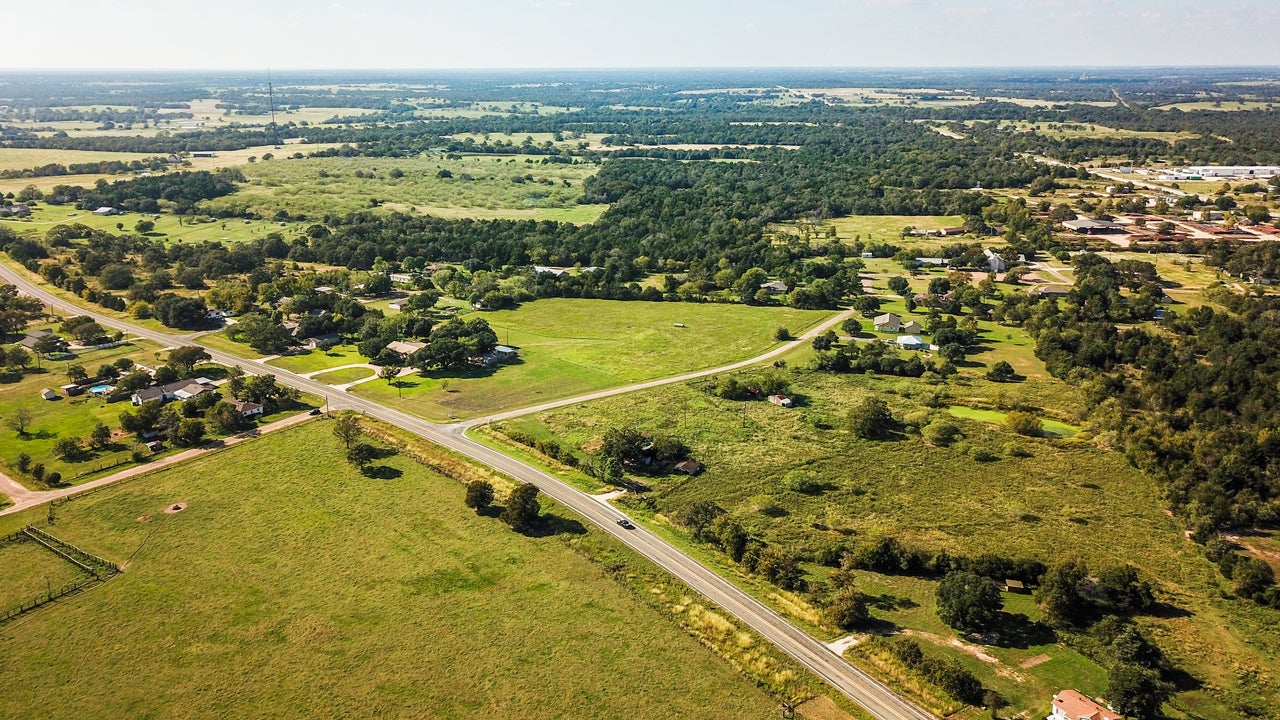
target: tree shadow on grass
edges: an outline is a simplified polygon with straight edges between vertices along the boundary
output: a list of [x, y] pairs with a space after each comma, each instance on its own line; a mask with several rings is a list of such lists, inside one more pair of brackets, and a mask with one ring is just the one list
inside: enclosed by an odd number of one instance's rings
[[920, 605], [909, 598], [884, 593], [879, 595], [865, 595], [865, 599], [868, 605], [875, 608], [886, 611], [893, 611], [913, 609]]
[[983, 643], [1005, 648], [1026, 649], [1033, 646], [1046, 645], [1057, 641], [1057, 636], [1054, 630], [1046, 624], [1032, 621], [1024, 614], [1001, 613], [999, 624], [994, 632], [979, 639]]
[[394, 467], [382, 465], [384, 466], [368, 466], [363, 472], [364, 476], [371, 479], [390, 480], [400, 478], [404, 472]]
[[570, 518], [564, 518], [558, 515], [550, 514], [544, 514], [530, 527], [526, 528], [523, 534], [529, 537], [540, 538], [562, 535], [586, 535], [587, 529], [580, 521]]
[[1142, 614], [1152, 617], [1167, 619], [1175, 619], [1193, 617], [1195, 613], [1187, 609], [1163, 602], [1158, 602]]

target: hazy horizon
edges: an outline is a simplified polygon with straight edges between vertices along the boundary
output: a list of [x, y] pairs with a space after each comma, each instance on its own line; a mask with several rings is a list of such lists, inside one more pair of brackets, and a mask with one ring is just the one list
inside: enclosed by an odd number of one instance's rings
[[12, 71], [120, 70], [231, 71], [269, 67], [282, 70], [765, 69], [1252, 67], [1280, 65], [1280, 44], [1265, 40], [1280, 35], [1280, 4], [1270, 0], [1241, 0], [1223, 8], [1186, 0], [1170, 0], [1157, 6], [1135, 0], [800, 0], [784, 4], [768, 0], [712, 1], [695, 4], [658, 0], [641, 5], [620, 0], [478, 1], [463, 6], [438, 1], [386, 0], [307, 2], [300, 0], [227, 0], [213, 10], [150, 0], [68, 0], [59, 4], [21, 4], [6, 11], [8, 26], [15, 29], [0, 52], [0, 66]]

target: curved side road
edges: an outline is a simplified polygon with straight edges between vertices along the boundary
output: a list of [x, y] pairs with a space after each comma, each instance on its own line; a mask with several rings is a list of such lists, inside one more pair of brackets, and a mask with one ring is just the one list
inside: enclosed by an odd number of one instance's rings
[[[627, 531], [615, 523], [622, 515], [583, 492], [539, 470], [465, 437], [465, 425], [442, 427], [360, 397], [334, 391], [332, 387], [263, 363], [207, 348], [215, 362], [240, 366], [249, 372], [274, 375], [278, 381], [305, 392], [329, 397], [332, 409], [351, 409], [397, 426], [523, 482], [532, 483], [552, 499], [601, 528], [743, 622], [880, 720], [930, 720], [934, 717], [857, 668], [818, 641], [752, 597], [658, 537], [639, 527]], [[164, 345], [191, 345], [190, 339], [140, 327], [75, 306], [32, 284], [8, 267], [0, 263], [0, 278], [49, 306], [92, 317], [104, 326], [117, 328]]]

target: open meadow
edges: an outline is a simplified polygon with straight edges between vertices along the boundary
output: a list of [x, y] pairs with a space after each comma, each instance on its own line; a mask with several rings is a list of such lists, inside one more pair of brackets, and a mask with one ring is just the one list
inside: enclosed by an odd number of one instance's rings
[[[554, 438], [584, 459], [610, 428], [634, 428], [649, 434], [671, 434], [688, 445], [707, 471], [695, 476], [635, 476], [649, 491], [646, 499], [622, 500], [628, 511], [731, 576], [742, 572], [717, 551], [696, 543], [671, 519], [695, 501], [712, 500], [736, 519], [754, 536], [812, 559], [831, 546], [890, 535], [909, 545], [968, 555], [991, 553], [1049, 561], [1080, 558], [1094, 568], [1129, 562], [1157, 586], [1160, 598], [1174, 609], [1139, 619], [1178, 665], [1206, 684], [1183, 687], [1172, 706], [1204, 718], [1230, 718], [1236, 699], [1275, 697], [1276, 687], [1249, 682], [1247, 673], [1274, 674], [1280, 645], [1265, 630], [1267, 611], [1222, 595], [1226, 583], [1166, 513], [1155, 483], [1131, 468], [1120, 454], [1101, 448], [1087, 431], [1069, 439], [1020, 437], [971, 406], [1070, 396], [1071, 389], [1061, 384], [1035, 393], [1021, 383], [1001, 384], [965, 377], [938, 386], [919, 380], [791, 370], [791, 394], [800, 407], [788, 410], [761, 401], [733, 402], [711, 396], [708, 381], [673, 385], [520, 418], [504, 424], [538, 438]], [[1050, 635], [1021, 644], [957, 645], [933, 612], [934, 581], [858, 571], [854, 584], [873, 597], [872, 615], [887, 626], [908, 632], [934, 653], [952, 656], [1015, 703], [1012, 712], [1040, 713], [1048, 692], [1074, 685], [1100, 691], [1106, 675], [1099, 665]], [[874, 395], [886, 400], [896, 420], [914, 424], [946, 419], [959, 428], [962, 438], [949, 448], [930, 445], [907, 426], [890, 441], [861, 440], [845, 430], [845, 416], [862, 398]], [[805, 598], [738, 576], [755, 594], [820, 633], [837, 636]], [[1009, 612], [1039, 619], [1039, 610], [1008, 594]], [[792, 488], [795, 473], [818, 479], [820, 490], [802, 492]], [[813, 580], [823, 579], [830, 570], [814, 563], [803, 564]]]
[[[776, 702], [584, 556], [569, 549], [567, 542], [604, 542], [556, 509], [545, 536], [516, 534], [496, 518], [479, 516], [462, 505], [462, 486], [401, 455], [382, 458], [381, 480], [363, 476], [345, 461], [326, 421], [307, 424], [61, 505], [50, 533], [125, 566], [122, 576], [29, 614], [0, 630], [0, 670], [6, 679], [0, 715], [17, 718], [38, 707], [43, 718], [356, 716], [486, 718], [649, 717], [762, 718], [776, 715]], [[44, 518], [42, 509], [0, 519], [0, 533]], [[187, 508], [171, 515], [163, 509], [178, 501]], [[12, 556], [23, 567], [32, 559]]]
[[[831, 314], [778, 307], [569, 299], [545, 299], [525, 304], [514, 310], [470, 314], [488, 321], [501, 342], [519, 349], [518, 360], [491, 368], [465, 371], [461, 378], [437, 373], [404, 377], [397, 388], [378, 379], [353, 388], [354, 393], [433, 420], [471, 417], [716, 366], [751, 357], [775, 346], [774, 331], [781, 325], [798, 335]], [[351, 362], [344, 357], [336, 358], [333, 367]], [[285, 367], [295, 366], [292, 359], [278, 362]]]
[[453, 217], [542, 219], [593, 222], [607, 207], [603, 205], [579, 205], [583, 181], [597, 172], [598, 164], [541, 164], [542, 156], [502, 156], [484, 155], [449, 158], [425, 154], [410, 158], [315, 158], [274, 160], [241, 167], [250, 183], [235, 194], [203, 203], [208, 210], [216, 213], [255, 214], [271, 218], [281, 209], [296, 217], [320, 218], [327, 214], [353, 212], [378, 205], [390, 209]]

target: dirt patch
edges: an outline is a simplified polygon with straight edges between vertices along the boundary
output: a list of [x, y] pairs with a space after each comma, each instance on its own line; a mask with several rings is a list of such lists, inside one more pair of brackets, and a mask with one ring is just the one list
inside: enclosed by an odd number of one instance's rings
[[1030, 669], [1047, 662], [1053, 658], [1046, 654], [1042, 654], [1028, 659], [1019, 664], [1019, 667], [1023, 669]]
[[187, 504], [179, 502], [170, 505], [165, 508], [164, 511], [167, 514], [175, 514], [187, 509]]
[[142, 515], [137, 518], [138, 522], [146, 522], [150, 520], [152, 516], [150, 515]]
[[796, 711], [799, 716], [811, 720], [855, 720], [853, 716], [843, 710], [828, 696], [823, 695], [811, 699], [797, 706]]

